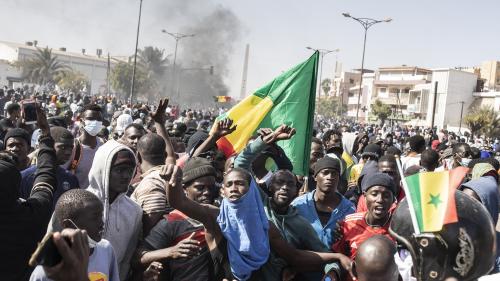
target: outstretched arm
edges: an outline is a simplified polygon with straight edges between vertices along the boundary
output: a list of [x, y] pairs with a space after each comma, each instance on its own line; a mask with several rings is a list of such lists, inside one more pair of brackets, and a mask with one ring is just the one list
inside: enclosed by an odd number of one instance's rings
[[[230, 118], [226, 118], [215, 123], [215, 129], [203, 143], [196, 148], [191, 157], [195, 157], [209, 150], [216, 145], [216, 142], [221, 138], [225, 136], [230, 134], [236, 130], [236, 125], [233, 126], [233, 122]], [[188, 151], [189, 154], [192, 151]]]
[[161, 98], [158, 107], [154, 113], [151, 113], [151, 117], [155, 123], [156, 132], [163, 138], [166, 144], [166, 151], [167, 155], [166, 162], [168, 164], [175, 164], [176, 162], [175, 152], [172, 144], [165, 127], [165, 123], [167, 118], [165, 112], [168, 105], [169, 99], [164, 99], [163, 101]]
[[[283, 140], [287, 140], [291, 138], [295, 133], [295, 129], [283, 124], [274, 131], [268, 128], [262, 128], [259, 132], [260, 137], [259, 137], [254, 141], [248, 144], [242, 152], [236, 158], [234, 163], [234, 167], [242, 168], [250, 171], [252, 162], [258, 157], [261, 152], [265, 150], [268, 146], [273, 145], [278, 141]], [[280, 150], [276, 148], [278, 154]], [[279, 168], [284, 168], [282, 164]]]

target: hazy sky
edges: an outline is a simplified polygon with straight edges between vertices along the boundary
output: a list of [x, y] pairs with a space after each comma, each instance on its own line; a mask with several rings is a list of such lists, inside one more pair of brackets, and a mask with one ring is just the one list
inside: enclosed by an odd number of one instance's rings
[[[226, 82], [230, 87], [232, 95], [239, 95], [245, 44], [250, 43], [250, 57], [247, 90], [252, 91], [295, 64], [307, 58], [311, 52], [304, 47], [332, 49], [339, 48], [338, 58], [345, 70], [360, 67], [363, 35], [363, 30], [359, 23], [342, 16], [342, 11], [358, 17], [393, 18], [393, 22], [379, 24], [371, 28], [368, 34], [366, 58], [366, 68], [406, 64], [432, 68], [478, 65], [483, 60], [500, 59], [500, 0], [459, 1], [455, 0], [425, 0], [415, 1], [393, 0], [316, 0], [252, 0], [144, 0], [140, 42], [140, 46], [154, 45], [164, 49], [168, 53], [173, 53], [174, 41], [160, 32], [162, 28], [177, 31], [200, 19], [206, 11], [220, 5], [234, 12], [240, 23], [240, 36], [228, 43], [230, 57]], [[134, 48], [139, 0], [1, 0], [0, 19], [0, 40], [22, 42], [37, 39], [41, 45], [56, 48], [64, 46], [70, 51], [79, 51], [82, 47], [93, 53], [97, 47], [116, 55], [132, 54]], [[324, 62], [324, 77], [332, 76], [334, 69], [335, 55], [327, 55]], [[182, 40], [179, 51], [182, 56], [189, 58], [189, 54], [182, 54]], [[220, 47], [220, 52], [227, 52], [225, 45]]]

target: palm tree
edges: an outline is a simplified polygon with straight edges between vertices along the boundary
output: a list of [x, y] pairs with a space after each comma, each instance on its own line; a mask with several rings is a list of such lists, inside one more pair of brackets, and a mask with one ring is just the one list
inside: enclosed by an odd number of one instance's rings
[[327, 78], [322, 81], [321, 82], [321, 87], [326, 97], [327, 96], [328, 96], [329, 91], [330, 93], [331, 85], [331, 80]]
[[500, 116], [491, 107], [483, 106], [484, 107], [475, 108], [468, 114], [464, 117], [464, 121], [471, 131], [471, 135], [483, 134], [488, 137], [493, 137], [500, 132], [497, 131], [500, 126]]
[[148, 46], [138, 52], [139, 62], [141, 66], [145, 69], [148, 74], [149, 78], [158, 78], [162, 76], [165, 72], [167, 67], [168, 61], [167, 57], [164, 57], [164, 51], [152, 46]]
[[23, 70], [23, 77], [30, 82], [35, 83], [42, 85], [57, 82], [58, 77], [61, 77], [64, 72], [71, 70], [71, 68], [65, 64], [59, 61], [57, 56], [52, 54], [52, 50], [47, 47], [43, 49], [38, 48], [34, 55], [35, 57], [29, 60], [24, 61], [20, 63]]

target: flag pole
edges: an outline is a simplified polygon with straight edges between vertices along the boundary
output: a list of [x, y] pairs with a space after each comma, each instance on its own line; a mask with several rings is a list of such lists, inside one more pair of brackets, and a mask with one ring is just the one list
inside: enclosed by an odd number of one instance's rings
[[405, 192], [409, 210], [412, 222], [414, 228], [415, 234], [421, 234], [420, 230], [413, 205], [413, 204], [409, 188], [405, 179], [401, 163], [400, 158], [397, 154], [396, 156], [396, 160], [398, 168], [399, 173], [402, 181], [404, 192]]

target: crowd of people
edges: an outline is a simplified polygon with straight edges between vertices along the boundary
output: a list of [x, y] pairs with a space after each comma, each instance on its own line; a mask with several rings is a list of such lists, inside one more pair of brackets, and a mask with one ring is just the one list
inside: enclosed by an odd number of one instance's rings
[[[242, 151], [234, 155], [226, 155], [217, 149], [217, 141], [236, 130], [232, 119], [215, 120], [223, 111], [218, 109], [184, 110], [160, 100], [157, 104], [128, 104], [111, 97], [85, 96], [69, 93], [34, 94], [28, 91], [4, 88], [0, 93], [0, 108], [5, 112], [0, 122], [1, 228], [2, 245], [0, 251], [4, 258], [0, 265], [3, 280], [148, 280], [270, 280], [405, 280], [500, 280], [500, 233], [495, 229], [499, 212], [500, 140], [476, 136], [464, 136], [443, 130], [400, 125], [386, 126], [316, 117], [310, 151], [309, 174], [296, 176], [290, 160], [277, 143], [296, 137], [292, 124], [258, 130]], [[468, 172], [455, 193], [458, 222], [445, 225], [440, 232], [415, 234], [403, 185], [404, 177], [421, 173], [452, 170], [458, 167], [468, 168]], [[62, 259], [56, 264], [28, 262], [44, 237], [52, 240]], [[36, 125], [26, 121], [23, 105], [28, 101], [37, 103]]]

